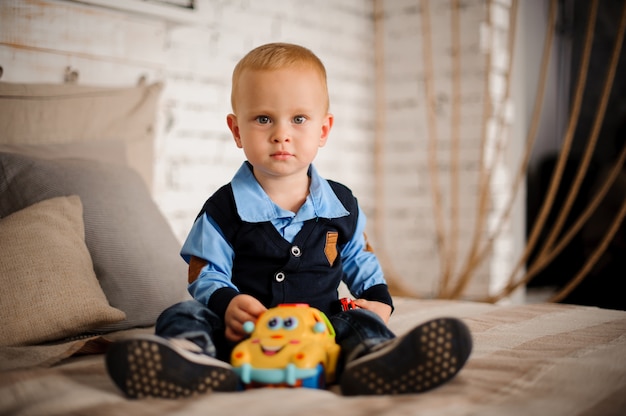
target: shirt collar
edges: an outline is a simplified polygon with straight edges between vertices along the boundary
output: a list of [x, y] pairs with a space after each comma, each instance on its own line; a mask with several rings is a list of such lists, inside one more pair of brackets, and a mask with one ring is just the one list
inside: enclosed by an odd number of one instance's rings
[[[251, 165], [246, 160], [232, 179], [231, 184], [239, 216], [244, 222], [262, 222], [274, 220], [278, 218], [293, 217], [294, 214], [279, 207], [271, 200], [254, 177]], [[311, 179], [309, 194], [305, 203], [297, 214], [304, 214], [310, 218], [301, 218], [304, 220], [318, 217], [325, 218], [337, 218], [349, 215], [349, 213], [337, 197], [327, 181], [318, 174], [314, 166], [310, 165], [308, 173]]]

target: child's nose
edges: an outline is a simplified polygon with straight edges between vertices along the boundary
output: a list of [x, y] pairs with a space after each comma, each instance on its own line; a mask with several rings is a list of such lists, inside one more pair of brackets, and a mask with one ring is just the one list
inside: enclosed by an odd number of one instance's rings
[[281, 124], [277, 124], [272, 136], [273, 138], [272, 140], [277, 143], [288, 141], [290, 140], [290, 136], [289, 129], [285, 126]]
[[283, 142], [287, 142], [290, 140], [290, 136], [285, 132], [277, 132], [273, 137], [273, 141], [277, 143]]

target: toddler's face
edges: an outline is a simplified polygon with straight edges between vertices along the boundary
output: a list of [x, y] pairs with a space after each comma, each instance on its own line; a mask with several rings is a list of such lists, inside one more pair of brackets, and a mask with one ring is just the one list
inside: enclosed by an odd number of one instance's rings
[[327, 113], [327, 95], [325, 84], [314, 70], [306, 68], [289, 68], [280, 70], [262, 71], [245, 70], [241, 75], [238, 88], [235, 94], [236, 114], [228, 116], [228, 122], [237, 146], [243, 149], [248, 160], [254, 167], [255, 174], [275, 177], [306, 173], [308, 167], [315, 157], [319, 148], [325, 145], [333, 120], [332, 115]]

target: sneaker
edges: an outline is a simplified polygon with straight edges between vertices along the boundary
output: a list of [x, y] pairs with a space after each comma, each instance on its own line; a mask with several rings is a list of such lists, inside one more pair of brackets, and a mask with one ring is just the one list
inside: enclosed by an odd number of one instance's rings
[[147, 335], [117, 342], [111, 345], [106, 355], [106, 365], [108, 373], [118, 387], [130, 398], [156, 397], [161, 398], [179, 398], [214, 391], [235, 391], [238, 384], [238, 378], [229, 364], [204, 354], [199, 346], [185, 339], [168, 339], [156, 336]]
[[420, 325], [405, 335], [381, 344], [372, 352], [347, 363], [340, 381], [342, 395], [370, 395], [418, 393], [433, 389], [452, 379], [461, 369], [469, 357], [472, 347], [472, 340], [468, 327], [461, 321], [454, 318], [439, 318]]

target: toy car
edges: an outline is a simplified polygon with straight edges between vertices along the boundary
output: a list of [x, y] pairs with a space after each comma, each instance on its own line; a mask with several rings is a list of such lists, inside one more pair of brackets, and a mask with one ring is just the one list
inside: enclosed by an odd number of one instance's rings
[[234, 347], [231, 357], [232, 368], [239, 376], [244, 388], [263, 387], [294, 387], [325, 388], [326, 384], [334, 381], [336, 367], [340, 349], [335, 340], [335, 332], [326, 315], [317, 309], [305, 304], [283, 304], [265, 311], [255, 323], [245, 322], [244, 329], [251, 336]]

